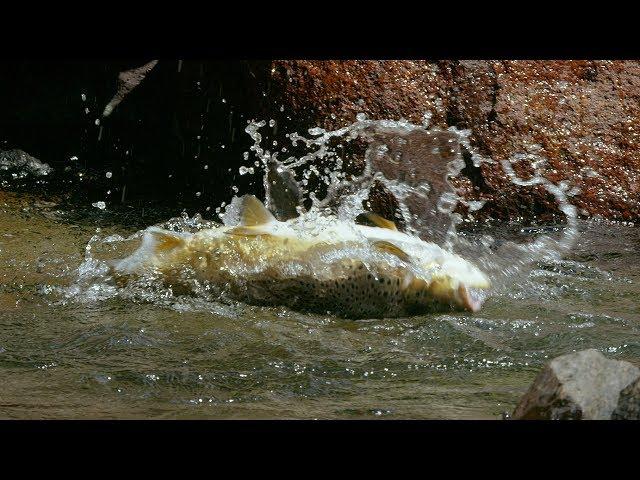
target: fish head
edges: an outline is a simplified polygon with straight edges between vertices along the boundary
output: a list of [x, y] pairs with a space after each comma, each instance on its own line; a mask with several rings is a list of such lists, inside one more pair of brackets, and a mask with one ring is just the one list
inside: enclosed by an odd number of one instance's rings
[[487, 292], [491, 285], [489, 278], [478, 268], [471, 263], [456, 255], [450, 254], [437, 267], [428, 287], [432, 296], [451, 303], [460, 308], [472, 312], [476, 312], [480, 310], [487, 296]]
[[391, 232], [384, 235], [378, 232], [372, 246], [380, 252], [397, 257], [407, 267], [403, 274], [403, 286], [405, 298], [416, 299], [433, 300], [472, 312], [477, 312], [481, 307], [486, 296], [486, 292], [490, 287], [490, 282], [487, 276], [478, 268], [458, 255], [443, 249], [436, 244], [408, 238], [405, 234], [398, 234], [394, 223], [372, 214], [366, 214], [367, 219], [382, 231]]

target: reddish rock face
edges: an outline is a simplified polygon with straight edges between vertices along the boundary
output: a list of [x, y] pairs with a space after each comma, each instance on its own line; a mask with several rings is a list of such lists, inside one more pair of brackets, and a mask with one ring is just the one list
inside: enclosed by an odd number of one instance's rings
[[437, 63], [421, 61], [320, 61], [295, 60], [273, 62], [272, 76], [280, 87], [285, 104], [299, 116], [305, 117], [313, 123], [328, 128], [339, 127], [353, 122], [359, 112], [368, 113], [372, 118], [405, 118], [419, 123], [425, 113], [433, 112], [440, 124], [444, 121], [445, 109], [441, 102], [447, 99], [448, 84], [443, 81], [441, 70]]
[[[440, 127], [454, 126], [471, 130], [471, 144], [481, 155], [500, 161], [519, 153], [536, 154], [548, 159], [542, 173], [555, 183], [564, 179], [581, 191], [572, 199], [582, 216], [599, 215], [611, 219], [637, 221], [640, 217], [640, 150], [638, 146], [640, 127], [640, 62], [631, 61], [275, 61], [272, 67], [272, 75], [286, 107], [311, 124], [331, 128], [340, 127], [355, 120], [356, 114], [362, 112], [373, 118], [397, 119], [402, 117], [419, 124], [425, 113], [432, 113], [431, 124]], [[534, 217], [557, 211], [554, 199], [542, 188], [516, 187], [510, 183], [500, 165], [483, 164], [478, 172], [466, 171], [467, 175], [459, 178], [457, 185], [468, 199], [484, 199], [488, 202], [480, 212], [497, 218]], [[515, 164], [514, 171], [523, 176], [530, 174], [526, 165]]]

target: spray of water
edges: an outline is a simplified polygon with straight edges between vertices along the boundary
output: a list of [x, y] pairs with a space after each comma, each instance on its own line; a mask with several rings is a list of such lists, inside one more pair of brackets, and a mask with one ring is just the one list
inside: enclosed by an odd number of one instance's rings
[[[460, 211], [475, 212], [483, 208], [484, 202], [464, 198], [453, 184], [465, 166], [463, 151], [467, 151], [475, 167], [496, 161], [480, 156], [469, 143], [470, 131], [453, 128], [443, 129], [429, 126], [429, 116], [419, 125], [403, 120], [371, 120], [361, 113], [353, 123], [337, 130], [311, 128], [306, 136], [295, 133], [285, 135], [291, 145], [272, 150], [263, 146], [264, 128], [275, 128], [275, 122], [249, 122], [245, 130], [254, 143], [243, 158], [251, 164], [238, 166], [240, 175], [261, 175], [265, 192], [265, 204], [281, 221], [302, 216], [310, 222], [320, 223], [329, 218], [350, 222], [367, 209], [367, 201], [373, 184], [382, 184], [397, 199], [396, 220], [406, 232], [468, 257], [490, 276], [497, 289], [505, 288], [535, 262], [556, 261], [572, 247], [577, 235], [577, 213], [569, 199], [575, 192], [564, 181], [556, 185], [544, 176], [544, 159], [531, 155], [517, 155], [500, 163], [505, 175], [515, 184], [524, 188], [540, 185], [555, 198], [567, 221], [558, 235], [541, 234], [532, 242], [500, 241], [487, 232], [477, 235], [461, 235], [458, 230], [463, 217]], [[91, 249], [101, 242], [114, 244], [113, 240], [94, 238], [88, 245], [86, 259], [79, 272], [79, 280], [70, 294], [78, 295], [80, 291], [95, 291], [98, 283], [105, 285], [104, 294], [122, 294], [122, 290], [109, 283], [103, 261], [97, 259]], [[206, 222], [198, 214], [192, 218], [185, 216], [168, 221], [161, 227], [179, 231], [191, 231], [217, 226], [212, 222]], [[216, 209], [225, 225], [235, 225], [238, 221], [238, 196]], [[135, 297], [151, 300], [148, 289], [154, 284], [154, 278], [137, 283]], [[529, 165], [535, 173], [528, 179], [519, 178], [512, 167], [521, 161]], [[130, 244], [139, 238], [140, 231], [135, 237], [114, 241]], [[165, 299], [172, 295], [171, 291], [154, 292]], [[358, 168], [353, 168], [354, 158], [360, 162]], [[322, 263], [318, 263], [318, 272], [322, 271]]]
[[[504, 174], [514, 184], [524, 188], [540, 185], [554, 197], [566, 220], [558, 235], [543, 234], [530, 243], [503, 242], [486, 233], [472, 238], [458, 234], [458, 227], [464, 217], [459, 213], [461, 205], [470, 214], [484, 208], [484, 202], [464, 198], [452, 183], [464, 168], [463, 149], [469, 154], [474, 167], [496, 162], [477, 153], [469, 142], [470, 130], [429, 128], [429, 117], [425, 116], [423, 123], [418, 126], [407, 121], [371, 120], [361, 113], [353, 124], [333, 131], [311, 128], [307, 137], [294, 133], [288, 135], [293, 147], [304, 146], [305, 152], [279, 161], [277, 153], [261, 148], [262, 136], [259, 132], [267, 122], [251, 122], [245, 129], [255, 143], [250, 149], [262, 166], [267, 204], [273, 210], [273, 178], [286, 174], [289, 186], [294, 181], [300, 199], [307, 198], [312, 203], [308, 211], [334, 216], [350, 222], [365, 210], [364, 203], [374, 182], [381, 182], [398, 200], [398, 217], [407, 232], [447, 248], [473, 255], [474, 261], [494, 276], [512, 279], [534, 262], [556, 261], [571, 248], [577, 237], [577, 213], [569, 198], [578, 192], [565, 182], [553, 183], [544, 175], [545, 159], [532, 154], [520, 154], [500, 162]], [[346, 169], [345, 147], [357, 141], [366, 144], [361, 171], [355, 176]], [[529, 179], [520, 178], [514, 171], [514, 164], [528, 164], [534, 173]], [[320, 182], [310, 183], [311, 175], [317, 177]], [[299, 212], [306, 211], [300, 204], [296, 206]], [[279, 175], [272, 175], [275, 168]]]

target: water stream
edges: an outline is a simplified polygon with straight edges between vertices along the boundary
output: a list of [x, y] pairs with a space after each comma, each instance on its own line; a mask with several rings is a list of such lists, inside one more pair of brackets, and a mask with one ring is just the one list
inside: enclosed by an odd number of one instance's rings
[[[346, 320], [341, 318], [225, 302], [208, 295], [177, 295], [152, 280], [121, 288], [105, 280], [105, 259], [122, 257], [139, 244], [141, 225], [126, 220], [108, 205], [61, 207], [55, 200], [22, 193], [0, 192], [0, 375], [3, 385], [0, 395], [0, 418], [494, 418], [511, 411], [545, 361], [555, 356], [584, 348], [597, 348], [610, 357], [640, 362], [640, 267], [637, 262], [640, 236], [636, 227], [595, 220], [578, 220], [570, 202], [571, 186], [545, 180], [543, 159], [523, 155], [502, 163], [504, 171], [518, 185], [540, 184], [554, 195], [564, 216], [553, 224], [533, 226], [516, 223], [464, 228], [465, 217], [456, 207], [462, 205], [472, 217], [483, 204], [459, 197], [453, 180], [464, 167], [459, 147], [469, 148], [475, 166], [487, 161], [472, 151], [466, 140], [468, 132], [431, 129], [406, 122], [372, 121], [360, 116], [355, 123], [334, 133], [312, 128], [308, 136], [289, 134], [290, 146], [275, 146], [264, 130], [267, 123], [249, 123], [247, 130], [256, 143], [238, 167], [238, 174], [263, 176], [268, 205], [285, 216], [308, 212], [354, 219], [364, 208], [368, 188], [374, 180], [383, 181], [400, 199], [400, 218], [407, 231], [474, 259], [495, 281], [492, 294], [478, 314], [449, 312], [397, 319]], [[355, 174], [346, 170], [345, 144], [355, 140], [366, 141], [365, 167]], [[168, 221], [175, 229], [211, 228], [215, 224], [192, 212]], [[212, 220], [228, 220], [234, 215], [227, 202], [202, 215]], [[284, 200], [273, 178], [298, 189], [294, 196], [300, 202], [293, 211], [285, 203], [293, 198], [287, 189]], [[520, 179], [511, 167], [518, 162], [530, 163], [534, 175]], [[440, 163], [421, 170], [427, 146]], [[443, 142], [450, 155], [434, 149]], [[277, 176], [268, 178], [269, 169], [280, 169]], [[216, 209], [223, 218], [211, 217]]]

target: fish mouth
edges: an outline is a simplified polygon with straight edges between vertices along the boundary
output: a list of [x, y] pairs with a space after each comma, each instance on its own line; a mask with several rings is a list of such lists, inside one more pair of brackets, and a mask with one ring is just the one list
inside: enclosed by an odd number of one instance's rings
[[459, 296], [461, 300], [462, 306], [467, 310], [474, 313], [478, 312], [481, 308], [484, 302], [485, 297], [482, 293], [477, 290], [467, 288], [464, 284], [460, 284], [458, 291]]

